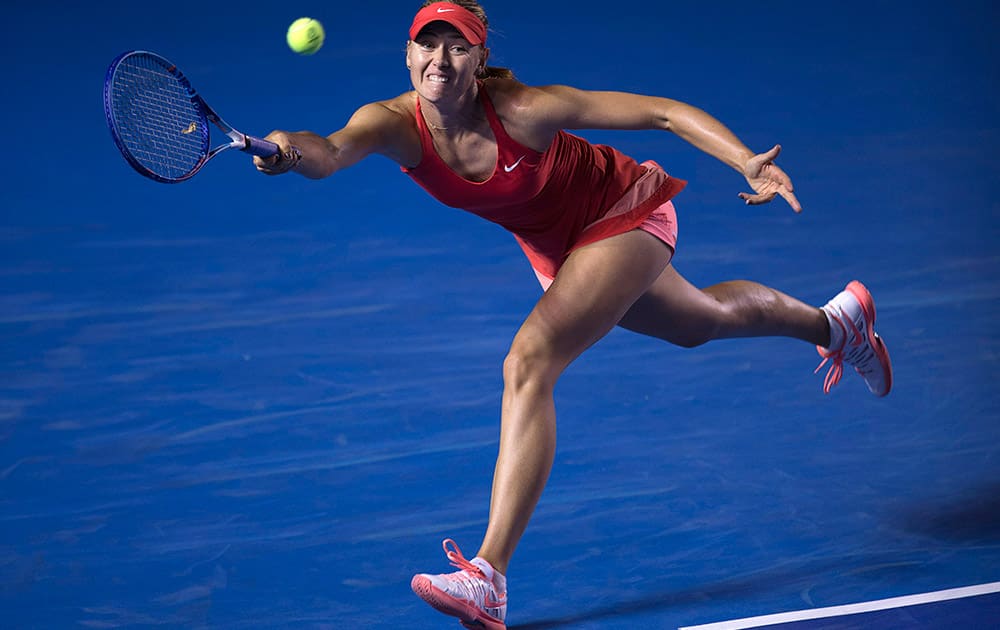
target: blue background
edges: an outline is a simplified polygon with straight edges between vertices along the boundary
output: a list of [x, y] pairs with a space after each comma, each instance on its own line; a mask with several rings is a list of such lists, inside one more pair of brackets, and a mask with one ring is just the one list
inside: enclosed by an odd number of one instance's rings
[[[484, 531], [498, 431], [501, 360], [540, 291], [512, 238], [497, 227], [434, 203], [385, 158], [375, 157], [321, 182], [259, 176], [241, 153], [221, 156], [185, 185], [158, 185], [133, 173], [112, 144], [102, 116], [101, 88], [108, 62], [124, 49], [143, 48], [166, 54], [231, 125], [257, 135], [275, 128], [332, 132], [360, 105], [409, 90], [402, 49], [416, 3], [245, 2], [67, 5], [44, 0], [6, 8], [0, 43], [8, 79], [0, 234], [0, 608], [3, 627], [435, 628], [453, 626], [408, 591], [412, 573], [448, 569], [438, 542], [452, 536], [472, 556]], [[897, 380], [891, 396], [875, 400], [853, 374], [824, 397], [812, 347], [782, 339], [735, 340], [687, 351], [617, 330], [570, 367], [557, 389], [561, 439], [552, 478], [509, 571], [511, 628], [665, 628], [1000, 580], [1000, 428], [997, 396], [1000, 236], [997, 9], [989, 2], [694, 3], [602, 4], [556, 1], [490, 3], [492, 63], [512, 67], [523, 82], [651, 93], [691, 102], [719, 117], [757, 151], [782, 143], [781, 162], [806, 210], [797, 217], [782, 203], [746, 208], [735, 195], [746, 187], [740, 176], [672, 136], [653, 132], [585, 132], [691, 182], [677, 200], [681, 236], [675, 266], [697, 285], [750, 277], [819, 305], [856, 277], [874, 292]], [[291, 54], [283, 30], [303, 14], [319, 18], [327, 28], [326, 46], [312, 58]]]

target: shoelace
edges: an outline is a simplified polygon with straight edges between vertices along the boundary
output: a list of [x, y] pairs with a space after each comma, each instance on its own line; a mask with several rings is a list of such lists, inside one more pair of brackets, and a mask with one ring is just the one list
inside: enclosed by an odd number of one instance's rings
[[[472, 591], [474, 595], [481, 596], [484, 608], [500, 608], [506, 604], [506, 593], [502, 594], [498, 600], [492, 599], [491, 593], [495, 591], [491, 582], [480, 568], [469, 561], [463, 556], [459, 547], [453, 539], [445, 539], [441, 544], [451, 565], [461, 570], [461, 572], [444, 575], [446, 579], [462, 584], [467, 590]], [[466, 573], [469, 577], [462, 577]], [[453, 550], [448, 549], [450, 544]]]
[[[841, 308], [839, 316], [836, 312], [830, 312], [831, 316], [841, 327], [844, 331], [844, 341], [841, 347], [823, 355], [823, 360], [815, 370], [814, 374], [819, 372], [826, 363], [832, 359], [831, 365], [824, 379], [824, 393], [829, 393], [833, 386], [838, 384], [843, 374], [844, 348], [848, 347], [848, 333], [851, 333], [850, 344], [852, 350], [863, 343], [863, 336], [852, 320]], [[850, 356], [848, 360], [853, 363], [854, 356]]]

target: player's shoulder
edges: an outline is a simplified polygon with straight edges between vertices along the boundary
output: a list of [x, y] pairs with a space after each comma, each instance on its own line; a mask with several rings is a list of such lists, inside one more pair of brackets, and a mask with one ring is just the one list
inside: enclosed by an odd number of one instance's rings
[[413, 125], [415, 118], [415, 93], [411, 91], [389, 99], [367, 103], [359, 108], [354, 116], [384, 125]]
[[515, 79], [488, 79], [482, 83], [488, 93], [496, 111], [505, 124], [529, 124], [545, 116], [544, 112], [548, 109], [547, 102], [551, 97], [544, 87], [534, 86], [523, 83]]
[[521, 137], [526, 146], [547, 145], [556, 132], [569, 126], [583, 104], [577, 96], [580, 92], [573, 88], [563, 85], [528, 85], [512, 80], [497, 80], [485, 83], [498, 115], [512, 137]]
[[409, 164], [413, 162], [413, 154], [419, 161], [420, 141], [415, 120], [415, 98], [406, 94], [392, 98], [368, 103], [358, 108], [351, 117], [344, 129], [349, 136], [363, 139], [373, 151], [387, 156], [402, 164]]
[[563, 85], [528, 85], [514, 79], [492, 79], [483, 82], [498, 111], [514, 116], [527, 115], [552, 108], [554, 102], [563, 101], [568, 93], [575, 93], [576, 89]]
[[530, 103], [531, 99], [537, 96], [537, 88], [523, 83], [514, 78], [493, 78], [482, 81], [483, 87], [487, 92], [495, 105], [509, 105], [520, 108]]

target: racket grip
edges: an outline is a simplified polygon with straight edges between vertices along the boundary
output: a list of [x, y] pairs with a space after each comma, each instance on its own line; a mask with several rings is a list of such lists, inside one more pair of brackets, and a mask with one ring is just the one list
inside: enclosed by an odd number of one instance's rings
[[240, 150], [264, 158], [276, 155], [279, 151], [279, 146], [272, 142], [249, 135], [245, 135], [245, 147]]

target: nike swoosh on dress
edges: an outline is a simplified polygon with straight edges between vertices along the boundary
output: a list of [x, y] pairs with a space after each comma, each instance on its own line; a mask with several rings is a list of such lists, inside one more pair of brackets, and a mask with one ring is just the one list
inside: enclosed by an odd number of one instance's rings
[[522, 155], [513, 165], [505, 165], [504, 168], [505, 172], [509, 173], [516, 169], [520, 163], [526, 156]]

